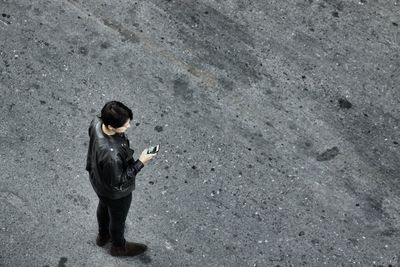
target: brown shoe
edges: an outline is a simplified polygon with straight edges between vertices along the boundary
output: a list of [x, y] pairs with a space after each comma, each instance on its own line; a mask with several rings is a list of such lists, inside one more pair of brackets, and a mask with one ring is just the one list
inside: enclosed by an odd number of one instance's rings
[[130, 242], [126, 241], [125, 244], [125, 246], [121, 246], [119, 247], [112, 245], [110, 250], [110, 254], [113, 256], [135, 256], [140, 254], [146, 251], [147, 250], [147, 246], [143, 244]]

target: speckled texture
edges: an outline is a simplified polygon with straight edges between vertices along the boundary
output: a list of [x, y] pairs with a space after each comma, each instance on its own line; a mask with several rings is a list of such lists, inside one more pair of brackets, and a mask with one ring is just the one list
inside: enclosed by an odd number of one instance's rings
[[[399, 153], [400, 99], [400, 2], [376, 0], [214, 1], [210, 0], [194, 1], [160, 0], [138, 1], [81, 0], [45, 1], [0, 0], [0, 209], [0, 266], [350, 266], [400, 266], [400, 208]], [[161, 144], [160, 153], [138, 176], [127, 224], [126, 239], [149, 245], [147, 254], [132, 258], [112, 258], [108, 253], [109, 245], [102, 249], [95, 245], [97, 226], [95, 214], [98, 201], [84, 170], [88, 143], [87, 129], [91, 120], [108, 100], [120, 100], [133, 109], [133, 126], [127, 133], [137, 158], [143, 149], [151, 145]]]

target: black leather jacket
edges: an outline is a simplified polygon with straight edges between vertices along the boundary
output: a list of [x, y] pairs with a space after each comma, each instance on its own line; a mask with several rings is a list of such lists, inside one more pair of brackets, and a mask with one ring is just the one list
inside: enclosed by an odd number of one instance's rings
[[115, 199], [125, 197], [135, 189], [135, 181], [136, 175], [144, 166], [141, 161], [133, 159], [134, 150], [129, 148], [129, 141], [124, 134], [115, 134], [110, 136], [102, 132], [102, 122], [100, 117], [97, 116], [91, 121], [89, 129], [90, 142], [87, 155], [87, 160], [86, 169], [89, 173], [90, 181], [96, 193], [100, 196]]

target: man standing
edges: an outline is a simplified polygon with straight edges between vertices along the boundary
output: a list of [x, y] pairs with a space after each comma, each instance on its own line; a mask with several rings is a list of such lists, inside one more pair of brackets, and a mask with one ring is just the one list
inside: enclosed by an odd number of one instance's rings
[[157, 154], [148, 154], [146, 148], [141, 154], [138, 160], [135, 161], [133, 157], [134, 150], [130, 149], [128, 140], [124, 133], [130, 126], [130, 122], [133, 116], [131, 110], [119, 101], [112, 101], [105, 104], [101, 112], [101, 116], [93, 119], [90, 124], [89, 130], [90, 142], [87, 157], [86, 169], [89, 173], [90, 181], [94, 190], [99, 198], [99, 202], [97, 210], [98, 232], [96, 243], [99, 246], [103, 246], [111, 239], [112, 244], [110, 252], [111, 256], [134, 256], [144, 252], [148, 248], [144, 244], [129, 242], [125, 240], [124, 235], [125, 222], [130, 206], [132, 198], [132, 192], [135, 188], [135, 178], [139, 171], [143, 168], [145, 163], [152, 159]]

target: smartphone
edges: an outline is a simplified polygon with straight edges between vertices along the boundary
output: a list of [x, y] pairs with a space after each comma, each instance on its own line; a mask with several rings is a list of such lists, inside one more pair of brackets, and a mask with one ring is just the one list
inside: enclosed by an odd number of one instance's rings
[[147, 153], [148, 154], [153, 154], [158, 153], [160, 145], [156, 145], [158, 146], [149, 147]]

